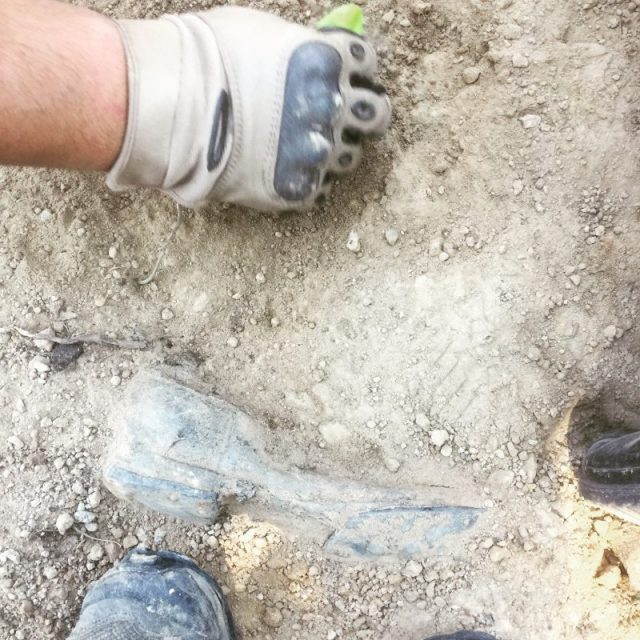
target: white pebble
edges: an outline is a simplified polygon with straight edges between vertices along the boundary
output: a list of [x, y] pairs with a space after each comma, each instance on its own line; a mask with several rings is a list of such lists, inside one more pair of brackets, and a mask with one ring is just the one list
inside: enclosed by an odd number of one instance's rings
[[401, 574], [405, 577], [414, 578], [418, 576], [422, 573], [423, 568], [421, 564], [414, 560], [409, 560], [402, 569]]
[[447, 431], [443, 429], [435, 429], [429, 433], [432, 444], [438, 448], [442, 446], [448, 441], [449, 435]]
[[385, 230], [384, 234], [386, 242], [391, 246], [394, 246], [397, 242], [399, 238], [399, 233], [395, 228], [390, 228]]
[[70, 514], [66, 513], [62, 513], [57, 517], [55, 525], [60, 534], [63, 535], [73, 526], [74, 522], [74, 518]]
[[518, 68], [526, 68], [529, 66], [529, 62], [528, 58], [521, 53], [516, 52], [512, 57], [512, 63], [513, 67]]
[[445, 457], [449, 457], [451, 456], [453, 451], [451, 446], [449, 444], [445, 444], [440, 450], [440, 454]]
[[227, 345], [232, 348], [235, 348], [239, 346], [239, 339], [233, 336], [227, 340]]
[[613, 339], [616, 337], [617, 329], [615, 325], [608, 325], [604, 330], [604, 336], [609, 339]]
[[541, 117], [536, 114], [526, 114], [519, 119], [524, 129], [538, 128], [541, 123]]
[[469, 67], [462, 70], [462, 75], [463, 81], [467, 84], [471, 84], [476, 83], [480, 76], [480, 69], [477, 67]]
[[174, 312], [169, 308], [164, 308], [161, 313], [161, 318], [166, 321], [170, 320], [174, 318]]
[[349, 251], [356, 253], [360, 252], [361, 248], [360, 237], [356, 230], [352, 230], [349, 234], [346, 246]]
[[96, 543], [92, 546], [87, 555], [88, 560], [92, 562], [96, 562], [100, 560], [104, 555], [104, 551], [101, 545]]

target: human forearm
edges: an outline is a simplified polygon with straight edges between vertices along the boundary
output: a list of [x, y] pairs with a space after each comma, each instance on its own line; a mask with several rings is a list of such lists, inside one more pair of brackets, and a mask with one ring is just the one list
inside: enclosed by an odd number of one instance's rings
[[122, 144], [127, 119], [127, 77], [125, 56], [116, 24], [97, 13], [53, 0], [1, 0], [0, 9], [0, 164], [30, 165], [93, 170], [108, 170], [114, 163]]

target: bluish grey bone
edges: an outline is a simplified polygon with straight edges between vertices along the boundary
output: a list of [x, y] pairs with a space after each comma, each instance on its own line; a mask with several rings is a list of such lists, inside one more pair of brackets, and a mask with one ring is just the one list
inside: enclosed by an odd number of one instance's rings
[[141, 372], [132, 379], [127, 389], [125, 407], [114, 424], [115, 445], [104, 468], [104, 483], [115, 495], [172, 516], [204, 524], [213, 522], [223, 508], [232, 513], [243, 513], [272, 522], [284, 530], [319, 538], [328, 554], [346, 559], [405, 558], [422, 556], [432, 551], [441, 551], [458, 546], [462, 535], [474, 529], [483, 511], [477, 504], [452, 504], [451, 497], [454, 492], [441, 487], [388, 488], [284, 468], [273, 462], [260, 447], [263, 429], [260, 424], [236, 407], [215, 396], [206, 395], [159, 372]]

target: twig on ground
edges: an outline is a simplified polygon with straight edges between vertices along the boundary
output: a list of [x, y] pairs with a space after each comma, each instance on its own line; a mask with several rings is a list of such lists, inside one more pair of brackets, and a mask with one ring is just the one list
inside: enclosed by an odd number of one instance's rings
[[155, 263], [149, 275], [137, 281], [139, 285], [146, 285], [151, 283], [155, 277], [161, 261], [165, 254], [169, 245], [175, 236], [182, 222], [182, 214], [180, 205], [178, 203], [176, 207], [177, 214], [175, 223], [160, 249]]
[[19, 334], [25, 337], [35, 340], [49, 341], [54, 343], [66, 345], [84, 343], [107, 345], [123, 349], [145, 349], [147, 346], [147, 342], [143, 340], [120, 340], [97, 334], [83, 334], [75, 336], [65, 337], [61, 337], [49, 334], [44, 332], [34, 333], [16, 326], [12, 328]]
[[119, 546], [122, 550], [123, 545], [116, 541], [116, 540], [102, 539], [91, 535], [85, 531], [80, 530], [77, 526], [73, 526], [73, 530], [80, 535], [86, 537], [90, 539], [98, 542], [107, 543], [111, 542]]

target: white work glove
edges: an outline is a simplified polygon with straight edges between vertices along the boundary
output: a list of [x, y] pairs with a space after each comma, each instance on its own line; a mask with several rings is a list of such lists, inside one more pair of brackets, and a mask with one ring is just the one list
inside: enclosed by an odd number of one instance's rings
[[290, 23], [269, 14], [238, 7], [226, 7], [205, 12], [147, 20], [119, 22], [127, 56], [129, 80], [129, 117], [123, 148], [106, 181], [114, 191], [133, 186], [157, 187], [189, 208], [210, 201], [232, 202], [265, 211], [308, 209], [328, 191], [332, 175], [353, 169], [360, 161], [362, 136], [383, 134], [390, 121], [390, 104], [384, 89], [375, 83], [376, 53], [361, 37], [343, 29], [319, 31]]

